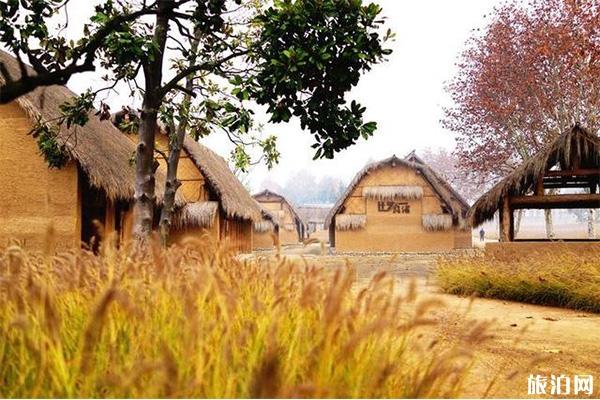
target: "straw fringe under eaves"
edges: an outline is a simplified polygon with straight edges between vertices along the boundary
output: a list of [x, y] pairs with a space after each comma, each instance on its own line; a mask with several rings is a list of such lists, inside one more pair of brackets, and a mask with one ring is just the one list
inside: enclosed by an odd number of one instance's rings
[[423, 196], [423, 188], [419, 186], [367, 186], [363, 188], [363, 196], [367, 198], [379, 200], [391, 200], [395, 199], [414, 200], [421, 199]]
[[254, 222], [253, 227], [254, 232], [258, 233], [273, 232], [275, 227], [273, 223], [273, 222], [266, 220], [261, 220], [263, 221]]
[[422, 214], [422, 225], [425, 230], [430, 232], [439, 231], [446, 231], [452, 228], [453, 221], [452, 220], [452, 216], [448, 214]]
[[363, 214], [338, 214], [335, 218], [335, 223], [336, 229], [342, 231], [363, 229], [366, 225], [367, 217]]
[[200, 202], [188, 203], [176, 212], [174, 219], [175, 226], [180, 227], [187, 227], [194, 226], [208, 228], [210, 228], [214, 225], [215, 217], [218, 207], [218, 202], [210, 201], [205, 202]]

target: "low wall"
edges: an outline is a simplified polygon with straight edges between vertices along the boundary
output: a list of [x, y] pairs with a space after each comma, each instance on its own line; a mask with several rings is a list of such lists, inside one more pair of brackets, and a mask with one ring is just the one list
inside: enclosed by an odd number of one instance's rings
[[260, 249], [271, 249], [275, 247], [274, 239], [276, 239], [275, 235], [272, 231], [264, 232], [256, 232], [256, 230], [253, 234], [253, 249], [257, 250]]
[[513, 261], [525, 258], [529, 258], [538, 254], [551, 254], [553, 253], [558, 255], [567, 252], [575, 252], [579, 254], [586, 253], [596, 253], [600, 254], [600, 241], [520, 241], [516, 242], [509, 242], [487, 243], [485, 247], [485, 254], [486, 258], [492, 258], [505, 261]]

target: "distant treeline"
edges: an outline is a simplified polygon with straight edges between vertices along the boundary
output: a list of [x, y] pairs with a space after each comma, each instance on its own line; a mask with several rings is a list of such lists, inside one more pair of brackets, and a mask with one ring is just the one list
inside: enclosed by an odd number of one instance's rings
[[338, 198], [342, 195], [347, 185], [342, 179], [330, 176], [325, 176], [319, 179], [306, 170], [301, 170], [289, 176], [290, 177], [283, 186], [270, 180], [263, 181], [260, 189], [269, 189], [284, 196], [295, 205], [314, 204], [331, 204], [336, 202]]

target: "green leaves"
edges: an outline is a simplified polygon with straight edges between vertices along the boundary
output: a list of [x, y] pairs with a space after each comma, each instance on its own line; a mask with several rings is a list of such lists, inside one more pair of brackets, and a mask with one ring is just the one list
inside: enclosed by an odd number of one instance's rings
[[358, 82], [362, 73], [371, 69], [372, 65], [383, 61], [392, 51], [383, 47], [383, 42], [393, 37], [393, 33], [388, 29], [384, 37], [378, 32], [384, 22], [379, 16], [382, 8], [373, 3], [364, 6], [361, 0], [280, 0], [256, 19], [262, 28], [260, 38], [252, 48], [251, 58], [259, 65], [258, 73], [244, 83], [245, 88], [258, 103], [266, 105], [273, 123], [288, 122], [293, 115], [299, 118], [303, 129], [309, 130], [315, 138], [315, 158], [332, 158], [335, 153], [355, 143], [358, 139], [371, 137], [376, 129], [376, 122], [362, 122], [365, 109], [355, 102], [346, 107], [345, 96]]
[[62, 104], [58, 107], [62, 113], [62, 115], [59, 120], [59, 125], [66, 124], [67, 128], [69, 128], [73, 125], [84, 126], [89, 120], [89, 112], [93, 110], [94, 106], [93, 102], [95, 98], [95, 94], [89, 89], [80, 96], [75, 96], [68, 102]]
[[261, 147], [266, 164], [269, 169], [273, 168], [273, 166], [279, 162], [280, 155], [281, 155], [277, 148], [277, 137], [272, 135], [259, 142], [259, 146]]
[[42, 155], [50, 168], [62, 168], [67, 164], [70, 158], [65, 144], [59, 141], [58, 128], [54, 127], [47, 123], [45, 123], [38, 119], [30, 133], [35, 138], [37, 138], [37, 145]]

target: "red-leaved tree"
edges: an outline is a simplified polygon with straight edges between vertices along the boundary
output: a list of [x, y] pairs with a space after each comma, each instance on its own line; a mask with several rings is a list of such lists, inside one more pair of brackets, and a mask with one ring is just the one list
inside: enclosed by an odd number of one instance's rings
[[[442, 124], [457, 134], [457, 153], [461, 168], [481, 184], [492, 183], [508, 173], [525, 160], [532, 156], [557, 135], [577, 123], [596, 133], [600, 127], [600, 3], [596, 0], [533, 0], [528, 3], [509, 2], [495, 8], [485, 29], [475, 32], [459, 60], [457, 74], [446, 88], [455, 105], [446, 109]], [[551, 221], [548, 213], [548, 235], [552, 234]]]
[[443, 148], [427, 148], [419, 153], [423, 160], [439, 174], [456, 190], [460, 193], [465, 200], [472, 204], [481, 194], [481, 187], [474, 181], [469, 179], [464, 170], [460, 168], [459, 162], [457, 156], [452, 152]]

